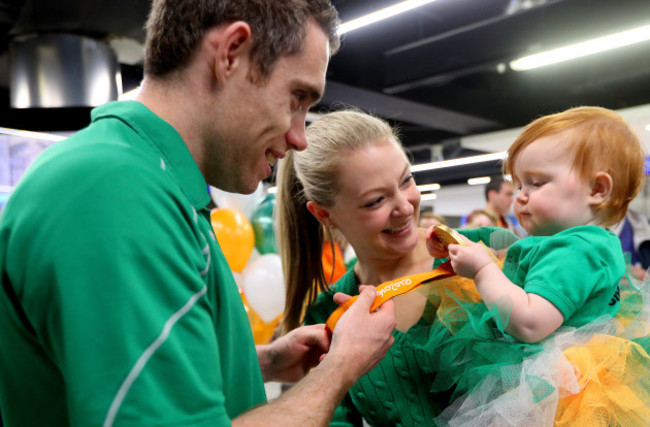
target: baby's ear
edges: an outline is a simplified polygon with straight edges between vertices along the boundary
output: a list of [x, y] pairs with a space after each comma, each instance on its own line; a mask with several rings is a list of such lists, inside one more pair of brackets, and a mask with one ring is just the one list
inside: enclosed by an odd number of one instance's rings
[[589, 198], [589, 202], [592, 206], [596, 207], [606, 201], [610, 197], [612, 190], [613, 184], [613, 180], [610, 174], [602, 171], [596, 174], [591, 186]]

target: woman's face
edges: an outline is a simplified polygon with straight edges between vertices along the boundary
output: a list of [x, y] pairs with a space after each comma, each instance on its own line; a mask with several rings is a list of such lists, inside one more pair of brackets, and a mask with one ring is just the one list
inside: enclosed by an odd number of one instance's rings
[[418, 242], [417, 216], [419, 212], [420, 194], [411, 175], [410, 164], [401, 149], [393, 142], [385, 140], [346, 154], [342, 161], [339, 176], [339, 190], [333, 207], [328, 209], [332, 223], [341, 231], [353, 247], [358, 257], [383, 258], [410, 253]]

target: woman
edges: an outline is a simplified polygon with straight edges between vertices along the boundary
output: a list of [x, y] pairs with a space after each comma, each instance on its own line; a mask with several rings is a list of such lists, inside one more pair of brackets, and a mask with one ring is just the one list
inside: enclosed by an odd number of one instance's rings
[[[307, 128], [308, 149], [300, 152], [290, 152], [280, 164], [278, 174], [278, 238], [287, 284], [287, 303], [284, 315], [284, 328], [289, 331], [303, 323], [323, 323], [337, 306], [332, 298], [335, 291], [357, 296], [359, 284], [377, 285], [402, 276], [431, 270], [433, 261], [426, 248], [425, 230], [418, 228], [420, 195], [410, 170], [411, 166], [395, 132], [386, 122], [374, 117], [357, 111], [341, 111], [325, 115]], [[373, 425], [428, 425], [446, 404], [446, 398], [430, 393], [429, 389], [435, 378], [428, 366], [429, 353], [426, 348], [431, 307], [423, 293], [413, 292], [394, 298], [398, 328], [394, 332], [395, 343], [379, 365], [355, 384], [337, 412], [334, 422], [338, 425], [361, 425], [361, 416]], [[354, 249], [358, 261], [330, 290], [320, 262], [324, 243], [331, 239], [331, 230], [339, 230]]]

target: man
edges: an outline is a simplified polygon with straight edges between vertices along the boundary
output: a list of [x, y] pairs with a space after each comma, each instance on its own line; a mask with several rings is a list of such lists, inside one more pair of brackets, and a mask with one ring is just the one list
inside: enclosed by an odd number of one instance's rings
[[635, 209], [628, 208], [626, 215], [621, 222], [611, 227], [611, 230], [618, 235], [623, 251], [628, 254], [630, 258], [629, 262], [632, 268], [632, 271], [637, 278], [643, 279], [648, 268], [650, 268], [650, 226], [648, 218]]
[[514, 199], [514, 190], [512, 185], [500, 177], [492, 177], [490, 182], [485, 187], [485, 193], [486, 205], [484, 210], [493, 217], [497, 219], [497, 226], [509, 229], [514, 232], [515, 228], [512, 222], [507, 217]]
[[[235, 282], [210, 227], [206, 183], [231, 192], [251, 193], [288, 149], [305, 149], [304, 121], [307, 110], [323, 93], [328, 58], [338, 47], [336, 12], [327, 0], [217, 0], [198, 2], [191, 0], [154, 0], [147, 28], [145, 75], [138, 101], [106, 104], [92, 111], [92, 125], [42, 154], [17, 186], [0, 220], [0, 409], [3, 425], [223, 425], [236, 424], [267, 425], [291, 424], [325, 425], [348, 388], [381, 359], [391, 344], [395, 321], [392, 303], [369, 313], [376, 292], [369, 286], [340, 322], [330, 341], [322, 325], [299, 329], [256, 351]], [[265, 405], [263, 380], [296, 381], [311, 370], [303, 379], [273, 403]]]

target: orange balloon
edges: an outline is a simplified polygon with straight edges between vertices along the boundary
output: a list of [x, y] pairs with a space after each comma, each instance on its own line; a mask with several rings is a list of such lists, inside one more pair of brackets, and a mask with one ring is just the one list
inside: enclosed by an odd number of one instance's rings
[[222, 251], [232, 271], [241, 272], [246, 265], [249, 259], [255, 244], [255, 238], [254, 231], [250, 223], [243, 214], [233, 209], [223, 208], [216, 208], [211, 213], [211, 223]]
[[261, 318], [248, 304], [244, 294], [240, 292], [240, 295], [246, 311], [253, 335], [254, 341], [256, 345], [269, 343], [268, 342], [272, 339], [276, 329], [278, 326], [282, 316], [281, 315], [272, 321], [268, 323], [261, 319]]

